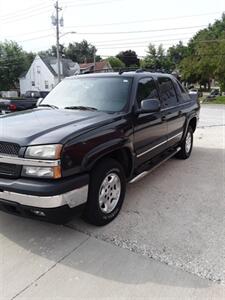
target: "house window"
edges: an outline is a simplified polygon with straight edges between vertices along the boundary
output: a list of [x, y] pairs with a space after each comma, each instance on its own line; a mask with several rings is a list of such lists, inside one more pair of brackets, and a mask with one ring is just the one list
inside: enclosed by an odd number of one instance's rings
[[48, 89], [49, 88], [49, 84], [48, 81], [45, 81], [45, 89]]
[[35, 81], [31, 81], [31, 85], [34, 86], [35, 86]]
[[40, 66], [37, 66], [37, 73], [40, 74], [41, 72]]

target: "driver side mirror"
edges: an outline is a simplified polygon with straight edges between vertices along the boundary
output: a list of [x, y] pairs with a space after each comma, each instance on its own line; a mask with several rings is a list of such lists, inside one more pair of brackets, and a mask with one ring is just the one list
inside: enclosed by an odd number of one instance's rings
[[145, 99], [141, 101], [141, 107], [138, 111], [138, 113], [146, 113], [159, 112], [161, 107], [160, 101], [157, 99]]

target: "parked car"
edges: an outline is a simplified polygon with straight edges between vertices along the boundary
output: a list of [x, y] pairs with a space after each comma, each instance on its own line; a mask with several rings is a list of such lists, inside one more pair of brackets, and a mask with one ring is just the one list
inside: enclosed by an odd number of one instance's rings
[[13, 112], [25, 110], [35, 108], [37, 103], [37, 99], [22, 99], [12, 100], [4, 99], [0, 99], [0, 114], [5, 114]]
[[36, 108], [38, 99], [43, 98], [45, 98], [49, 92], [43, 91], [27, 91], [23, 97], [24, 98], [14, 99], [0, 99], [0, 114], [6, 114], [12, 112], [20, 111], [30, 109]]
[[0, 117], [1, 128], [6, 128], [0, 132], [0, 208], [5, 211], [19, 215], [27, 216], [58, 223], [64, 222], [78, 209], [82, 209], [83, 216], [89, 222], [96, 225], [105, 225], [114, 219], [118, 214], [125, 198], [127, 182], [132, 183], [140, 179], [174, 155], [182, 159], [187, 159], [191, 155], [193, 143], [193, 134], [196, 130], [200, 107], [196, 98], [191, 98], [174, 76], [140, 71], [134, 72], [83, 75], [69, 78], [61, 82], [43, 101], [38, 108], [10, 115], [4, 115]]
[[219, 89], [212, 89], [212, 91], [210, 93], [206, 98], [206, 100], [215, 99], [217, 97], [221, 96], [221, 93]]
[[28, 91], [24, 94], [24, 98], [29, 99], [34, 99], [45, 98], [48, 94], [50, 92], [46, 91]]

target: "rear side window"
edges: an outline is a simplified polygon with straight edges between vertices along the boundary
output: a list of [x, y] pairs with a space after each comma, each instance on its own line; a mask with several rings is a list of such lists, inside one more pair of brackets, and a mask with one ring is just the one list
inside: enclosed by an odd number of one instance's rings
[[184, 88], [179, 81], [176, 81], [177, 84], [179, 88], [181, 93], [184, 94], [182, 93], [186, 93], [185, 89]]
[[175, 87], [177, 94], [179, 98], [180, 102], [186, 102], [191, 100], [191, 99], [188, 93], [178, 80], [176, 80]]
[[162, 77], [158, 78], [158, 80], [160, 93], [160, 97], [162, 102], [165, 107], [169, 107], [176, 106], [178, 102], [177, 96], [175, 90], [173, 83], [171, 79], [167, 77]]
[[140, 80], [138, 84], [137, 97], [137, 101], [139, 108], [141, 104], [142, 99], [143, 100], [148, 99], [159, 99], [159, 97], [157, 89], [154, 81], [152, 77], [151, 79], [150, 77], [148, 78], [144, 78]]

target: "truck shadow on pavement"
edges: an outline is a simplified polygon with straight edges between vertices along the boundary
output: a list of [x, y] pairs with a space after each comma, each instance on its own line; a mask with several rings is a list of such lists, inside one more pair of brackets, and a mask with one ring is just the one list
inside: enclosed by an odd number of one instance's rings
[[[121, 213], [116, 220], [107, 226], [99, 228], [86, 224], [79, 218], [74, 218], [67, 226], [60, 226], [13, 216], [0, 212], [0, 238], [2, 257], [1, 269], [4, 278], [2, 283], [7, 293], [16, 292], [35, 283], [39, 279], [43, 281], [56, 271], [56, 280], [51, 283], [49, 288], [58, 289], [57, 285], [64, 284], [76, 288], [85, 287], [91, 274], [92, 284], [101, 285], [101, 278], [115, 284], [124, 283], [137, 286], [147, 283], [156, 283], [164, 286], [198, 288], [208, 288], [212, 283], [187, 273], [193, 273], [201, 277], [215, 280], [220, 282], [224, 280], [225, 264], [224, 260], [225, 252], [225, 226], [224, 214], [225, 206], [223, 194], [224, 175], [221, 163], [223, 156], [223, 149], [198, 148], [194, 149], [192, 156], [188, 161], [181, 161], [172, 159], [139, 182], [128, 187], [128, 193]], [[206, 172], [206, 164], [211, 171]]]

